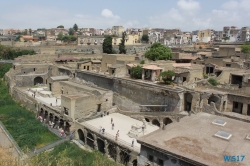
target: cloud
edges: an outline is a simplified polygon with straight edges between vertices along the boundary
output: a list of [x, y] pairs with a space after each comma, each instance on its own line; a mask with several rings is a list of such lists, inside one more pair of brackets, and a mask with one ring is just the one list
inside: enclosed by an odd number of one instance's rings
[[107, 18], [111, 18], [120, 19], [120, 17], [116, 15], [113, 14], [112, 11], [111, 11], [108, 9], [103, 9], [101, 13], [102, 15], [103, 16]]
[[180, 0], [177, 2], [177, 6], [182, 10], [193, 11], [199, 10], [201, 8], [199, 2], [192, 0]]

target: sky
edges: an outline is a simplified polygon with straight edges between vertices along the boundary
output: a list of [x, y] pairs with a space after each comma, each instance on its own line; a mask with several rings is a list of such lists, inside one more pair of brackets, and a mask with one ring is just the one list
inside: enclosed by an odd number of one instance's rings
[[179, 28], [183, 31], [187, 31], [209, 29], [222, 30], [223, 26], [235, 26], [239, 28], [246, 26], [250, 26], [250, 12], [249, 8], [250, 4], [250, 0], [104, 0], [59, 0], [61, 1], [53, 0], [1, 0], [0, 21], [0, 29], [14, 28], [17, 29], [24, 29], [51, 28], [55, 28], [60, 25], [64, 25], [65, 28], [70, 28], [76, 23], [79, 28], [94, 28], [101, 29], [112, 28], [112, 26], [123, 26], [126, 28], [145, 28], [149, 27], [154, 28], [164, 28], [168, 29]]

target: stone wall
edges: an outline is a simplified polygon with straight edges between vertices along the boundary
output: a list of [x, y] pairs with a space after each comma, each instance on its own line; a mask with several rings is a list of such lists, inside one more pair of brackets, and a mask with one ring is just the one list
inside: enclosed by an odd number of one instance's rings
[[[100, 87], [111, 90], [115, 93], [116, 93], [123, 97], [123, 100], [114, 97], [114, 101], [119, 102], [114, 104], [125, 106], [124, 107], [128, 106], [127, 104], [132, 102], [133, 101], [135, 106], [138, 106], [139, 104], [144, 105], [168, 105], [168, 107], [167, 111], [174, 111], [178, 112], [182, 110], [183, 100], [182, 102], [183, 96], [183, 92], [176, 90], [159, 86], [131, 80], [118, 78], [112, 78], [104, 75], [100, 75], [100, 74], [82, 71], [78, 71], [76, 75], [77, 78], [87, 81], [91, 82]], [[124, 101], [128, 100], [128, 102]]]

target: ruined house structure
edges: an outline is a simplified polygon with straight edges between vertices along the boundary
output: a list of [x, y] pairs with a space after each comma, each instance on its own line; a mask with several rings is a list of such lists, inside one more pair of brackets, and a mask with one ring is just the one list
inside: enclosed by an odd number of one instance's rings
[[[172, 47], [173, 60], [150, 61], [143, 56], [149, 46], [128, 46], [128, 54], [103, 54], [99, 45], [84, 46], [50, 47], [51, 46], [31, 47], [38, 53], [34, 55], [28, 55], [16, 58], [12, 68], [5, 76], [5, 80], [14, 99], [24, 104], [28, 108], [35, 111], [47, 121], [53, 121], [56, 127], [63, 128], [67, 134], [74, 134], [77, 141], [81, 144], [100, 151], [117, 162], [126, 165], [183, 165], [187, 166], [196, 165], [224, 165], [223, 155], [249, 154], [250, 132], [248, 128], [250, 121], [250, 85], [249, 54], [241, 53], [240, 45], [210, 45], [205, 48], [199, 49], [192, 47]], [[173, 70], [176, 74], [172, 79], [173, 85], [164, 85], [159, 72]], [[140, 64], [143, 70], [141, 79], [131, 78], [131, 68]], [[213, 78], [220, 83], [216, 87], [208, 83], [208, 78]], [[247, 157], [241, 164], [246, 165], [250, 162]], [[144, 64], [139, 63], [144, 60]]]

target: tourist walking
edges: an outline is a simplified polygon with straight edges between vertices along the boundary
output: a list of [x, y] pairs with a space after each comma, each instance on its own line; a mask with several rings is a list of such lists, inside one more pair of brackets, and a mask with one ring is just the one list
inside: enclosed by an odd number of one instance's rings
[[111, 118], [111, 125], [113, 122], [113, 118]]
[[133, 148], [134, 144], [134, 138], [132, 141], [132, 145], [131, 145]]
[[117, 137], [119, 137], [119, 129], [117, 132]]
[[102, 127], [100, 125], [100, 132], [102, 132]]
[[112, 131], [114, 128], [114, 123], [112, 123]]
[[105, 129], [105, 128], [102, 128], [103, 133], [104, 135]]

